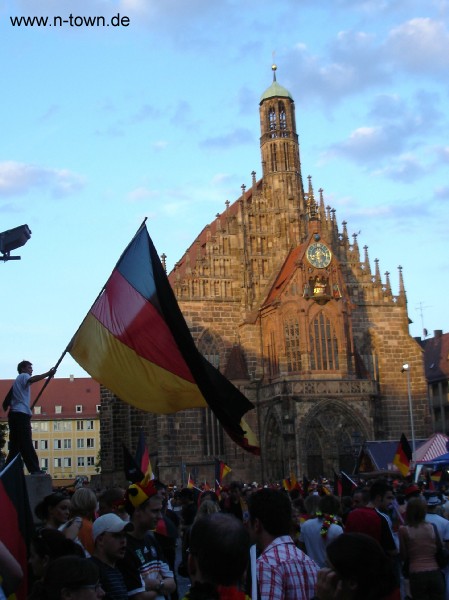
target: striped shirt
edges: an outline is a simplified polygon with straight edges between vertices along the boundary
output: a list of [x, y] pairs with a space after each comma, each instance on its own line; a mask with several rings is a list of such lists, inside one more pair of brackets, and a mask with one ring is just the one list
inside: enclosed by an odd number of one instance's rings
[[257, 560], [257, 576], [261, 600], [309, 600], [315, 595], [315, 588], [319, 567], [312, 559], [296, 547], [290, 536], [282, 536], [275, 539], [265, 549]]

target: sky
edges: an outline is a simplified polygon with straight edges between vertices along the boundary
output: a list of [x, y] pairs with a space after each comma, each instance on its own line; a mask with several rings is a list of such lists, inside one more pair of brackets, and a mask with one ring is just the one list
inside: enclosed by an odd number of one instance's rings
[[[349, 234], [357, 233], [359, 247], [367, 246], [372, 268], [378, 258], [382, 276], [388, 270], [395, 295], [399, 287], [398, 265], [402, 265], [413, 337], [439, 329], [449, 332], [449, 256], [447, 238], [449, 214], [449, 0], [165, 0], [1, 0], [0, 11], [1, 94], [0, 99], [0, 232], [27, 223], [33, 233], [27, 244], [14, 252], [23, 258], [0, 264], [0, 378], [13, 378], [18, 361], [30, 359], [37, 374], [57, 363], [125, 248], [144, 219], [159, 254], [166, 253], [169, 271], [207, 223], [240, 195], [242, 184], [251, 185], [251, 171], [261, 177], [259, 98], [272, 81], [271, 63], [277, 63], [277, 81], [291, 92], [295, 102], [304, 181], [310, 174], [315, 191], [323, 187], [325, 203], [335, 209], [339, 226], [347, 220]], [[58, 377], [87, 375], [67, 354], [59, 366]], [[12, 21], [18, 17], [48, 17], [47, 26], [19, 26]], [[102, 17], [106, 26], [89, 25], [89, 17]]]

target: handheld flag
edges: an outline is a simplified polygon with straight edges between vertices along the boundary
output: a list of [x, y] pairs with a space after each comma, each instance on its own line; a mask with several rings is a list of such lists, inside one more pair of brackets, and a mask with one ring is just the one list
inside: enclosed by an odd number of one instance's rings
[[356, 482], [347, 474], [343, 471], [341, 471], [341, 495], [344, 496], [350, 496], [353, 491], [358, 487]]
[[188, 475], [187, 488], [191, 489], [196, 488], [196, 486], [194, 480], [191, 478], [190, 471]]
[[182, 314], [164, 269], [144, 223], [123, 253], [109, 279], [67, 348], [73, 358], [95, 379], [100, 382], [122, 400], [145, 411], [161, 414], [167, 414], [190, 408], [209, 406], [229, 436], [244, 449], [255, 454], [261, 453], [258, 444], [251, 438], [252, 432], [243, 420], [245, 413], [254, 408], [253, 404], [214, 367], [199, 352]]
[[122, 444], [123, 454], [124, 469], [127, 480], [133, 483], [138, 483], [144, 479], [144, 473], [141, 469], [139, 465], [124, 444]]
[[[23, 470], [21, 455], [17, 455], [0, 473], [0, 505], [2, 509], [2, 517], [0, 521], [0, 539], [21, 566], [24, 573], [27, 573], [28, 566], [27, 555], [30, 539], [33, 532], [33, 522]], [[24, 577], [23, 581], [16, 593], [16, 599], [23, 600], [27, 599], [27, 577]]]
[[135, 459], [136, 462], [139, 466], [142, 473], [150, 480], [154, 479], [154, 475], [147, 446], [143, 429], [140, 430], [139, 436]]
[[223, 479], [226, 475], [232, 471], [232, 469], [222, 461], [215, 459], [215, 480], [219, 487], [221, 487], [221, 484]]
[[392, 462], [397, 467], [401, 474], [405, 477], [409, 473], [410, 469], [410, 463], [412, 459], [412, 451], [406, 436], [402, 433], [395, 455]]

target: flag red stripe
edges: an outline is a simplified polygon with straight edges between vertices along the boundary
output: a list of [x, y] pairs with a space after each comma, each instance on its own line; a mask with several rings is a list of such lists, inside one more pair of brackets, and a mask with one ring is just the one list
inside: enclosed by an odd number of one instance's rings
[[176, 343], [164, 319], [155, 307], [130, 285], [126, 279], [116, 269], [112, 274], [104, 292], [92, 308], [91, 312], [105, 328], [121, 342], [135, 351], [138, 355], [155, 364], [193, 383], [194, 379], [180, 352]]

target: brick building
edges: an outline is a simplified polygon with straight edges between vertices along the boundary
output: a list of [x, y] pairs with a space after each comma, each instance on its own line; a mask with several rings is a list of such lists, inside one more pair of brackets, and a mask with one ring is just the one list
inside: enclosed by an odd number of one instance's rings
[[407, 378], [401, 372], [403, 363], [409, 363], [416, 436], [425, 437], [431, 430], [421, 346], [409, 334], [406, 296], [401, 267], [398, 267], [398, 294], [393, 293], [388, 271], [382, 278], [377, 259], [372, 267], [366, 245], [360, 250], [357, 234], [349, 235], [346, 221], [339, 228], [335, 210], [326, 204], [323, 190], [314, 191], [310, 176], [304, 190], [293, 97], [277, 80], [273, 66], [273, 82], [263, 94], [260, 103], [262, 178], [257, 180], [255, 171], [250, 184], [233, 203], [225, 202], [225, 210], [203, 229], [168, 276], [200, 351], [257, 405], [248, 421], [257, 430], [263, 451], [260, 459], [245, 454], [226, 437], [208, 409], [197, 409], [168, 416], [147, 415], [126, 406], [105, 391], [102, 400], [102, 463], [104, 475], [112, 474], [121, 464], [121, 440], [134, 447], [139, 427], [145, 427], [153, 462], [157, 462], [161, 479], [182, 481], [190, 471], [197, 480], [213, 480], [213, 459], [219, 457], [232, 467], [234, 477], [246, 480], [279, 479], [292, 472], [310, 477], [352, 467], [355, 440], [380, 439], [398, 440], [403, 431], [410, 437]]

